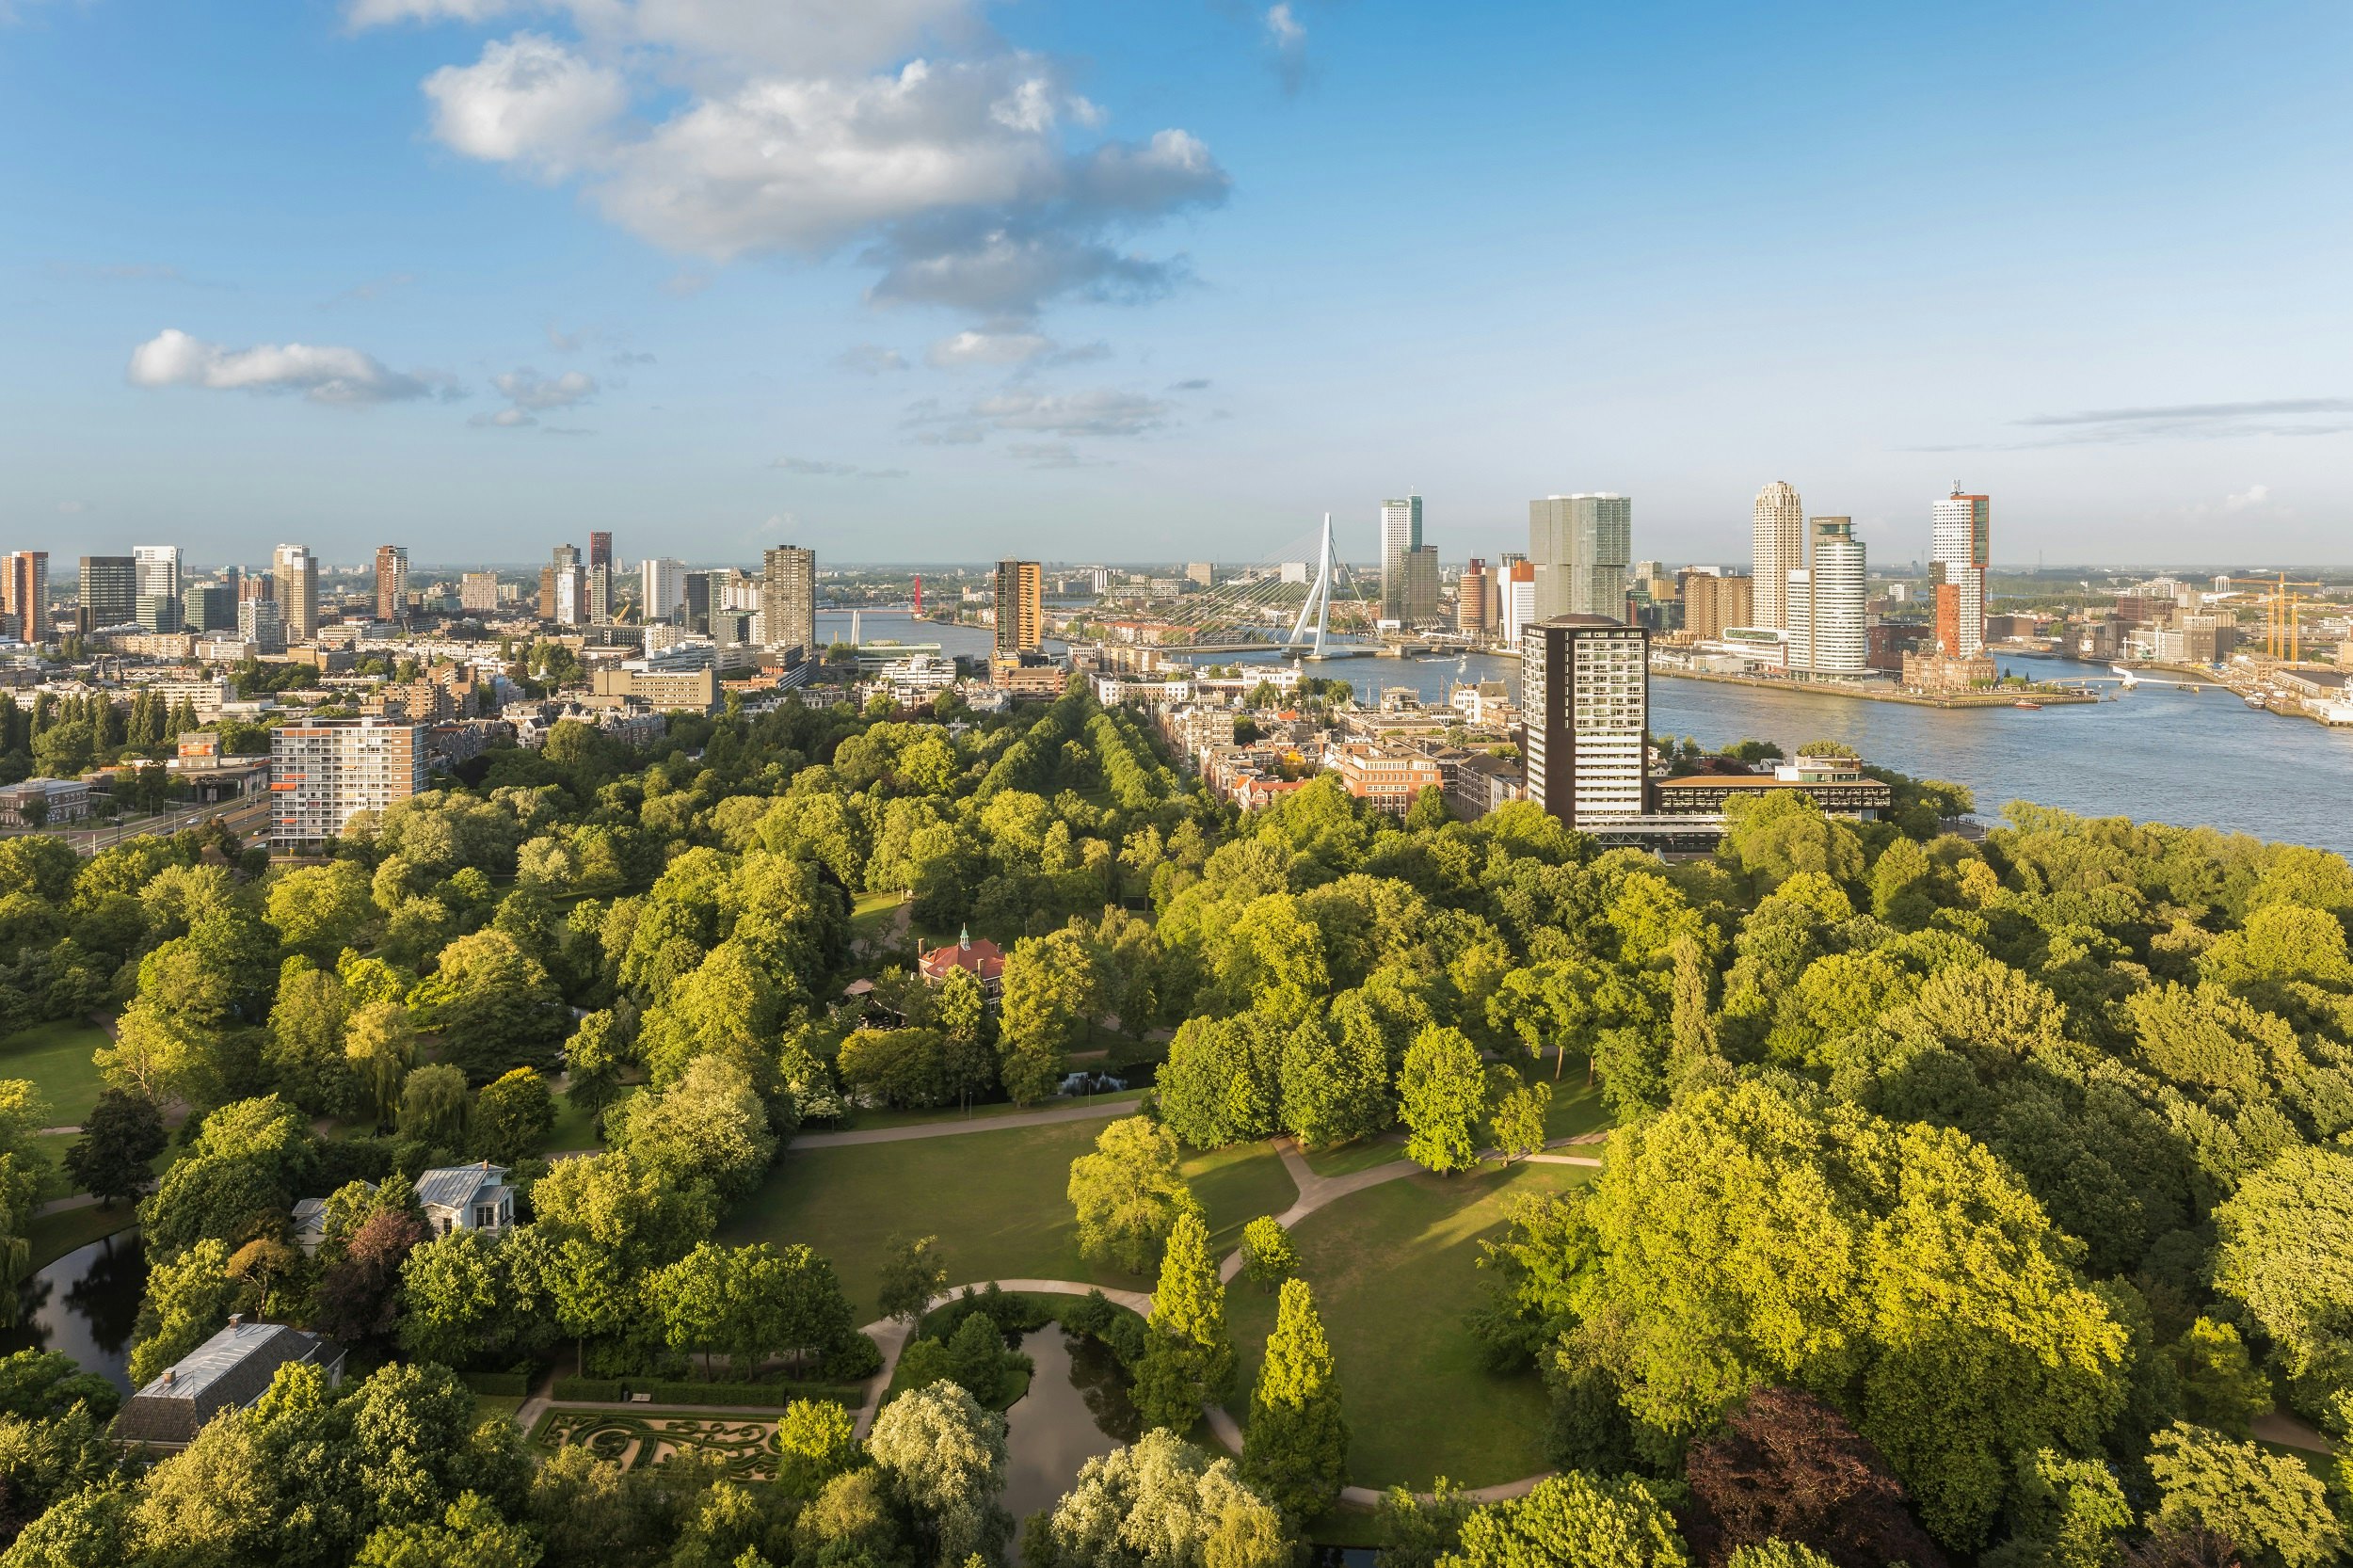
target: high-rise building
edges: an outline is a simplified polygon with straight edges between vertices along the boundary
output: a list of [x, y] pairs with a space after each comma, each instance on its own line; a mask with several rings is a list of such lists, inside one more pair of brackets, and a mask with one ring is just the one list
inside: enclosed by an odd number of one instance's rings
[[226, 583], [205, 583], [192, 585], [187, 589], [183, 601], [184, 630], [200, 633], [232, 633], [237, 628], [237, 604], [234, 586]]
[[275, 848], [312, 847], [341, 834], [355, 816], [363, 811], [379, 812], [424, 789], [428, 760], [424, 726], [371, 718], [306, 721], [284, 725], [272, 731], [270, 776], [271, 839]]
[[1858, 677], [1868, 671], [1865, 548], [1854, 536], [1849, 517], [1818, 517], [1811, 520], [1812, 555], [1811, 566], [1785, 573], [1788, 614], [1788, 666], [1790, 671], [1845, 677]]
[[1936, 619], [1940, 651], [1948, 657], [1972, 658], [1983, 653], [1986, 574], [1990, 560], [1990, 497], [1980, 494], [1964, 494], [1957, 482], [1951, 494], [1933, 504], [1930, 557], [1931, 580], [1937, 588]]
[[572, 626], [583, 624], [586, 595], [585, 573], [578, 548], [568, 543], [552, 548], [551, 566], [542, 569], [539, 597], [539, 618], [558, 625]]
[[163, 632], [178, 632], [183, 624], [183, 587], [180, 550], [175, 546], [135, 546], [133, 553], [136, 580], [136, 616], [143, 627]]
[[1754, 602], [1752, 625], [1785, 631], [1789, 623], [1786, 599], [1788, 572], [1805, 567], [1805, 520], [1800, 493], [1785, 481], [1775, 480], [1759, 491], [1753, 506], [1753, 579]]
[[1607, 492], [1546, 497], [1529, 504], [1529, 557], [1536, 569], [1536, 616], [1547, 619], [1572, 615], [1601, 615], [1614, 619], [1624, 616], [1631, 552], [1631, 498]]
[[1506, 555], [1500, 567], [1498, 626], [1504, 641], [1514, 646], [1519, 644], [1528, 627], [1536, 619], [1535, 607], [1536, 580], [1534, 565], [1522, 557]]
[[1421, 545], [1406, 552], [1403, 563], [1402, 622], [1413, 627], [1433, 624], [1438, 619], [1440, 598], [1440, 574], [1437, 550], [1434, 546]]
[[309, 547], [281, 543], [273, 558], [274, 595], [283, 616], [286, 636], [290, 642], [307, 642], [315, 639], [318, 630], [317, 561]]
[[488, 570], [462, 572], [460, 579], [460, 609], [468, 613], [474, 614], [496, 611], [499, 603], [499, 579], [496, 572]]
[[84, 627], [88, 630], [125, 625], [136, 619], [137, 584], [136, 558], [129, 556], [83, 556], [79, 563], [79, 599]]
[[717, 584], [728, 576], [729, 572], [702, 570], [685, 572], [682, 584], [682, 617], [685, 628], [691, 632], [708, 634], [711, 629], [710, 616], [718, 600]]
[[762, 618], [762, 638], [769, 648], [780, 650], [798, 647], [804, 658], [815, 656], [815, 552], [804, 548], [786, 546], [765, 550], [760, 591], [760, 609]]
[[383, 545], [376, 550], [375, 559], [375, 616], [377, 621], [395, 622], [406, 619], [408, 557], [406, 546]]
[[237, 606], [237, 632], [240, 640], [255, 645], [257, 652], [264, 654], [283, 653], [286, 648], [285, 628], [280, 607], [273, 599], [248, 599]]
[[1528, 798], [1574, 828], [1643, 814], [1647, 796], [1646, 734], [1648, 684], [1647, 631], [1607, 616], [1577, 615], [1540, 619], [1524, 630], [1521, 642], [1521, 704], [1525, 726], [1525, 760]]
[[1476, 636], [1492, 630], [1494, 618], [1490, 596], [1490, 580], [1483, 558], [1472, 557], [1466, 564], [1458, 584], [1456, 622], [1458, 631]]
[[613, 618], [613, 563], [612, 534], [608, 531], [592, 531], [589, 535], [588, 555], [586, 564], [587, 620], [591, 625], [609, 625]]
[[51, 629], [47, 600], [47, 576], [48, 555], [47, 552], [16, 552], [6, 557], [5, 611], [15, 619], [19, 637], [29, 645], [46, 642]]
[[1405, 593], [1406, 556], [1422, 545], [1422, 498], [1415, 493], [1383, 502], [1381, 516], [1381, 549], [1383, 617], [1402, 622], [1408, 619]]
[[1699, 641], [1720, 639], [1728, 628], [1754, 626], [1754, 579], [1689, 568], [1677, 574], [1678, 595], [1683, 604], [1684, 631]]
[[1206, 588], [1211, 586], [1213, 582], [1213, 564], [1209, 562], [1192, 562], [1185, 566], [1184, 574], [1187, 581], [1197, 586]]
[[687, 575], [683, 562], [671, 558], [649, 558], [641, 562], [640, 578], [641, 611], [639, 617], [642, 623], [673, 622], [680, 618], [685, 607]]
[[1043, 639], [1042, 571], [1039, 562], [1000, 559], [996, 568], [996, 616], [994, 650], [999, 656], [1041, 651]]

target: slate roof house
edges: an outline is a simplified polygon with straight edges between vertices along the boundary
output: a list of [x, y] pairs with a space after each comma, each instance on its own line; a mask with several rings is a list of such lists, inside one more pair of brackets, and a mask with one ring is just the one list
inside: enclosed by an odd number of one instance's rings
[[446, 1235], [454, 1229], [482, 1231], [496, 1236], [513, 1224], [514, 1189], [506, 1183], [507, 1169], [484, 1160], [479, 1164], [426, 1170], [418, 1179], [415, 1189], [428, 1226], [434, 1235]]
[[240, 1316], [128, 1400], [113, 1422], [112, 1434], [120, 1442], [164, 1449], [183, 1448], [219, 1411], [250, 1406], [268, 1389], [280, 1367], [308, 1363], [324, 1368], [330, 1386], [340, 1384], [346, 1352], [340, 1344], [324, 1336], [282, 1324], [250, 1321]]

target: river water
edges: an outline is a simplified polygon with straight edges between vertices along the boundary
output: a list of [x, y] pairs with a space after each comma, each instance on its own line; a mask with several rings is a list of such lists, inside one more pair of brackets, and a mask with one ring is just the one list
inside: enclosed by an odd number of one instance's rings
[[0, 1355], [26, 1349], [56, 1351], [73, 1357], [87, 1370], [104, 1374], [128, 1394], [130, 1388], [127, 1367], [132, 1334], [146, 1278], [146, 1262], [138, 1232], [131, 1230], [87, 1244], [43, 1267], [21, 1288], [19, 1325], [0, 1331]]

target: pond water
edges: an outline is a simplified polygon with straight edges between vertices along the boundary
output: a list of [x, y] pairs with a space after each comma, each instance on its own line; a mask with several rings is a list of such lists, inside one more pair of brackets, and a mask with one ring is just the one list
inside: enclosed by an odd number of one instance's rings
[[73, 1357], [85, 1369], [104, 1375], [127, 1393], [131, 1391], [127, 1368], [131, 1337], [148, 1273], [142, 1242], [136, 1228], [87, 1244], [45, 1266], [20, 1288], [20, 1323], [0, 1331], [0, 1355], [26, 1349], [56, 1351]]
[[1128, 1392], [1128, 1379], [1110, 1350], [1098, 1340], [1073, 1336], [1051, 1324], [1022, 1336], [1018, 1348], [1030, 1356], [1035, 1368], [1027, 1393], [1007, 1410], [1008, 1475], [1002, 1502], [1018, 1525], [1032, 1513], [1048, 1510], [1071, 1488], [1085, 1462], [1137, 1440], [1141, 1424]]

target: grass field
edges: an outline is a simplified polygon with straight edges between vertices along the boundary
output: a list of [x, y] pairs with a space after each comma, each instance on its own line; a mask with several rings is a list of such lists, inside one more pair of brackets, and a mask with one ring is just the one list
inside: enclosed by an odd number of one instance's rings
[[[1546, 1135], [1548, 1142], [1608, 1128], [1613, 1121], [1597, 1087], [1586, 1086], [1580, 1078], [1573, 1075], [1557, 1085], [1546, 1115]], [[1401, 1144], [1394, 1136], [1355, 1143], [1305, 1156], [1311, 1169], [1321, 1176], [1338, 1176], [1385, 1164], [1404, 1157]]]
[[[1545, 1468], [1537, 1444], [1546, 1406], [1541, 1384], [1532, 1373], [1505, 1379], [1485, 1371], [1462, 1318], [1483, 1298], [1477, 1242], [1498, 1233], [1514, 1197], [1563, 1190], [1592, 1175], [1579, 1167], [1493, 1166], [1449, 1179], [1419, 1175], [1353, 1194], [1304, 1220], [1292, 1233], [1331, 1342], [1352, 1435], [1350, 1480], [1374, 1488], [1401, 1482], [1426, 1490], [1439, 1475], [1471, 1487], [1501, 1483]], [[1246, 1421], [1248, 1396], [1274, 1315], [1274, 1297], [1240, 1283], [1228, 1292], [1228, 1310], [1242, 1368], [1230, 1409]]]
[[596, 1134], [591, 1115], [584, 1107], [575, 1106], [568, 1093], [553, 1096], [556, 1118], [546, 1147], [551, 1153], [602, 1147], [601, 1143]]
[[32, 1268], [38, 1269], [84, 1245], [133, 1226], [137, 1222], [135, 1205], [120, 1204], [109, 1209], [94, 1205], [35, 1217], [28, 1228]]
[[[899, 1143], [792, 1150], [722, 1230], [722, 1240], [807, 1244], [832, 1262], [862, 1321], [876, 1316], [879, 1272], [893, 1235], [937, 1235], [953, 1285], [996, 1278], [1067, 1279], [1146, 1290], [1152, 1280], [1081, 1257], [1065, 1192], [1070, 1162], [1090, 1149], [1105, 1123], [1089, 1121]], [[1215, 1235], [1231, 1236], [1249, 1219], [1288, 1207], [1296, 1193], [1271, 1145], [1194, 1155], [1185, 1166]]]
[[1395, 1162], [1405, 1158], [1402, 1142], [1395, 1138], [1385, 1136], [1344, 1144], [1326, 1150], [1308, 1152], [1304, 1156], [1311, 1170], [1322, 1176], [1344, 1176]]
[[21, 1079], [32, 1080], [50, 1109], [49, 1126], [78, 1126], [95, 1104], [103, 1085], [92, 1053], [112, 1045], [104, 1031], [86, 1023], [66, 1021], [42, 1024], [0, 1040], [0, 1079]]
[[[862, 1130], [968, 1121], [978, 1122], [1041, 1110], [1066, 1108], [1079, 1102], [1055, 1099], [1042, 1105], [1023, 1107], [1007, 1101], [976, 1106], [968, 1111], [957, 1107], [920, 1110], [858, 1110], [844, 1126], [849, 1130]], [[1094, 1104], [1128, 1104], [1141, 1098], [1142, 1090], [1094, 1096]]]

